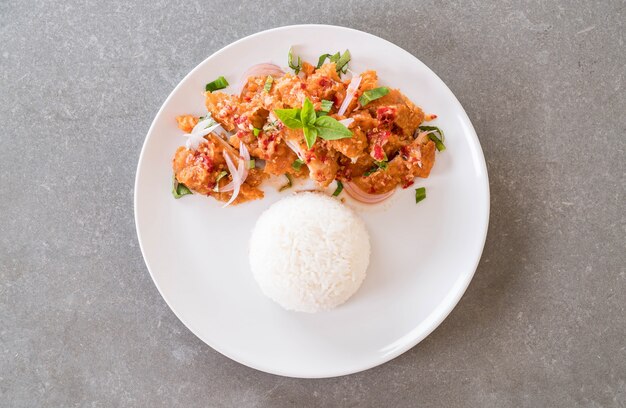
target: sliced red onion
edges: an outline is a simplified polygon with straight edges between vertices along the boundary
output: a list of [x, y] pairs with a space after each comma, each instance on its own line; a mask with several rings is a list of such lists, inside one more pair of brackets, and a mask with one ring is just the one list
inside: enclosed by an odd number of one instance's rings
[[[239, 169], [235, 167], [233, 162], [228, 153], [225, 150], [222, 152], [225, 160], [230, 172], [233, 179], [233, 192], [230, 199], [222, 208], [226, 207], [232, 203], [236, 199], [239, 194], [242, 182], [239, 175]], [[243, 164], [240, 160], [240, 168]]]
[[264, 76], [271, 75], [274, 79], [282, 77], [286, 72], [280, 67], [274, 64], [266, 63], [260, 63], [252, 66], [245, 71], [241, 77], [239, 88], [242, 92], [249, 77], [256, 76]]
[[353, 77], [346, 91], [346, 96], [339, 109], [337, 113], [340, 117], [344, 115], [356, 92], [363, 78], [359, 75]]
[[340, 120], [339, 122], [347, 128], [354, 122], [354, 119], [352, 118], [348, 118], [346, 119]]
[[[240, 144], [240, 151], [241, 155], [239, 158], [239, 164], [237, 169], [238, 175], [241, 181], [241, 184], [243, 184], [247, 178], [248, 174], [248, 164], [250, 161], [250, 157], [249, 152], [247, 148], [242, 141]], [[233, 176], [233, 180], [226, 185], [224, 187], [220, 188], [220, 192], [226, 192], [231, 191], [235, 188], [234, 178]]]
[[292, 140], [286, 140], [285, 138], [285, 144], [302, 160], [304, 160], [304, 156], [297, 142], [296, 142]]
[[375, 204], [384, 201], [395, 193], [395, 188], [387, 193], [379, 194], [370, 194], [365, 192], [352, 182], [344, 182], [343, 184], [344, 188], [348, 194], [358, 201], [368, 204]]
[[192, 129], [192, 133], [183, 135], [188, 137], [188, 138], [185, 144], [186, 148], [192, 150], [196, 150], [200, 144], [204, 141], [204, 136], [205, 136], [222, 126], [217, 123], [207, 128], [196, 131], [195, 130], [198, 126], [197, 124], [193, 131]]
[[191, 132], [192, 133], [196, 133], [210, 126], [212, 126], [216, 123], [210, 115], [207, 115], [207, 117], [201, 121], [198, 122], [194, 127]]

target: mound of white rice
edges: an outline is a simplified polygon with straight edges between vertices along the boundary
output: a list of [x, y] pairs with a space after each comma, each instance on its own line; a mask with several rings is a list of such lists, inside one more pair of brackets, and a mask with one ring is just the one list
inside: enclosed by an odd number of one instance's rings
[[263, 293], [286, 309], [311, 313], [333, 308], [343, 303], [357, 291], [365, 277], [370, 255], [369, 237], [363, 221], [352, 211], [336, 199], [318, 193], [299, 193], [274, 204], [260, 216], [253, 231], [250, 244], [250, 262], [253, 274]]

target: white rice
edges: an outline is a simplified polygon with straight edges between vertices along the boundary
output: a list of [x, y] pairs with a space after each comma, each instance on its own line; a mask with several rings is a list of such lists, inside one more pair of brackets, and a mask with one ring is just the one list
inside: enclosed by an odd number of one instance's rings
[[369, 262], [370, 250], [369, 236], [363, 222], [356, 214], [337, 199], [316, 193], [299, 193], [274, 204], [260, 216], [251, 237], [250, 250], [250, 262], [253, 274], [263, 293], [286, 309], [311, 313], [331, 309], [343, 303], [357, 291], [365, 277]]

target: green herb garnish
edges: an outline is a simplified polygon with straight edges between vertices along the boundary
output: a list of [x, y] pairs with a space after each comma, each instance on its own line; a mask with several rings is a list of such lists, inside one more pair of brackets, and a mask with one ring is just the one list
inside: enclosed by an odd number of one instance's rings
[[386, 160], [382, 160], [384, 161], [375, 161], [375, 166], [366, 171], [363, 175], [368, 176], [375, 172], [379, 170], [387, 170], [388, 166], [388, 161]]
[[337, 180], [336, 179], [337, 185], [337, 186], [335, 190], [332, 195], [336, 197], [337, 196], [341, 193], [343, 189], [343, 185], [341, 181]]
[[284, 125], [291, 129], [303, 129], [304, 136], [309, 150], [313, 145], [318, 136], [326, 140], [334, 140], [352, 137], [352, 132], [337, 120], [329, 116], [323, 116], [317, 117], [311, 101], [307, 97], [301, 109], [278, 109], [273, 111]]
[[264, 85], [264, 91], [267, 93], [269, 93], [271, 89], [273, 82], [273, 77], [270, 75], [268, 75]]
[[303, 160], [298, 158], [292, 164], [292, 168], [296, 170], [296, 171], [300, 171], [301, 168], [304, 163], [304, 161]]
[[297, 62], [294, 62], [292, 46], [289, 50], [288, 55], [288, 64], [291, 69], [293, 69], [296, 75], [299, 73], [302, 67], [302, 62], [300, 57], [298, 56], [297, 58]]
[[361, 106], [365, 106], [371, 102], [382, 97], [386, 95], [391, 91], [386, 87], [378, 87], [380, 88], [375, 88], [371, 90], [365, 91], [359, 98], [359, 102]]
[[286, 173], [285, 175], [287, 179], [287, 183], [281, 187], [280, 187], [279, 191], [281, 192], [287, 189], [292, 187], [293, 185], [292, 177], [288, 174]]
[[253, 128], [253, 135], [256, 137], [258, 137], [259, 133], [260, 133], [261, 129], [255, 128]]
[[386, 161], [377, 161], [375, 163], [378, 168], [382, 170], [386, 170], [388, 167], [388, 162]]
[[206, 84], [205, 89], [208, 92], [212, 92], [218, 90], [223, 89], [229, 86], [229, 84], [226, 79], [222, 76], [220, 76], [215, 80], [211, 82]]
[[[419, 129], [423, 131], [434, 131], [434, 133], [431, 133], [428, 135], [429, 139], [433, 141], [438, 151], [444, 151], [446, 148], [443, 142], [444, 140], [444, 135], [443, 131], [439, 128], [435, 126], [419, 126]], [[440, 138], [435, 135], [435, 133], [439, 134]]]
[[183, 183], [179, 183], [174, 174], [173, 177], [172, 194], [175, 199], [178, 199], [185, 195], [193, 194], [189, 188], [185, 185]]
[[342, 73], [346, 73], [348, 68], [347, 65], [351, 58], [349, 50], [346, 50], [342, 55], [338, 52], [332, 55], [330, 54], [324, 54], [319, 57], [316, 69], [319, 69], [324, 63], [327, 58], [330, 62], [334, 62], [336, 66], [336, 70], [338, 74]]
[[418, 203], [424, 199], [426, 198], [426, 191], [425, 187], [420, 187], [415, 190], [415, 197], [416, 203]]
[[322, 100], [321, 103], [321, 107], [320, 111], [317, 112], [317, 116], [324, 116], [328, 114], [332, 108], [334, 104], [334, 102], [329, 100]]
[[249, 160], [248, 165], [248, 169], [254, 169], [255, 167], [255, 161], [256, 160], [253, 159]]
[[222, 178], [226, 177], [229, 173], [228, 172], [223, 170], [223, 171], [220, 172], [216, 178], [216, 184], [213, 190], [213, 191], [218, 192], [219, 192], [219, 182]]

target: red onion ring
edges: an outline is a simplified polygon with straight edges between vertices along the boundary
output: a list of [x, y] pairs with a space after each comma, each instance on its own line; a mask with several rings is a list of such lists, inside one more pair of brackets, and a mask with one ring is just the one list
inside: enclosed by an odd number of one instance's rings
[[[225, 150], [222, 152], [225, 160], [230, 172], [233, 179], [233, 183], [234, 187], [233, 192], [230, 199], [226, 204], [222, 206], [222, 208], [226, 207], [232, 203], [238, 196], [240, 191], [240, 187], [242, 183], [239, 174], [239, 169], [235, 168], [234, 164], [228, 153]], [[241, 167], [244, 163], [240, 160], [239, 166]]]
[[239, 89], [243, 92], [244, 88], [249, 77], [256, 76], [266, 76], [271, 75], [274, 79], [282, 77], [285, 73], [282, 68], [274, 64], [266, 63], [260, 63], [252, 66], [242, 74], [241, 79], [239, 85]]
[[384, 201], [395, 193], [395, 188], [388, 192], [380, 194], [370, 194], [365, 192], [352, 182], [344, 182], [343, 184], [344, 188], [349, 195], [358, 201], [367, 204], [375, 204]]

